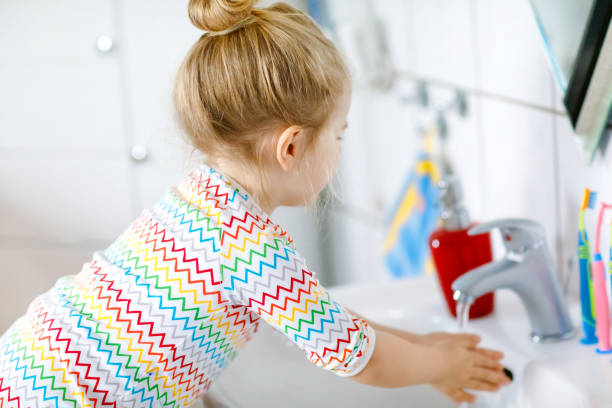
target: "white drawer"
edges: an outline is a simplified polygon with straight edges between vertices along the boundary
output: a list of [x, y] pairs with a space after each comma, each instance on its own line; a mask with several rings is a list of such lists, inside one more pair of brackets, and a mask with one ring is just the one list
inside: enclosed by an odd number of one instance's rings
[[81, 58], [22, 58], [0, 63], [0, 149], [15, 148], [62, 149], [104, 149], [117, 151], [126, 149], [123, 128], [121, 124], [121, 108], [119, 71], [117, 58], [85, 57]]
[[0, 159], [0, 234], [1, 238], [14, 237], [23, 241], [29, 239], [33, 242], [74, 243], [96, 240], [111, 240], [120, 234], [137, 214], [133, 212], [132, 199], [133, 195], [130, 183], [129, 170], [130, 164], [127, 157], [87, 157], [74, 154], [74, 157], [29, 158], [21, 156]]
[[33, 56], [61, 57], [70, 56], [92, 56], [98, 53], [96, 46], [96, 41], [100, 35], [114, 36], [112, 1], [108, 0], [91, 1], [59, 0], [48, 1], [42, 0], [1, 0], [0, 5], [0, 47], [2, 55], [10, 60], [16, 57]]
[[50, 289], [59, 277], [78, 273], [85, 262], [89, 261], [95, 249], [74, 249], [57, 247], [44, 249], [21, 249], [0, 245], [0, 336], [19, 317], [25, 314], [29, 305], [35, 297]]

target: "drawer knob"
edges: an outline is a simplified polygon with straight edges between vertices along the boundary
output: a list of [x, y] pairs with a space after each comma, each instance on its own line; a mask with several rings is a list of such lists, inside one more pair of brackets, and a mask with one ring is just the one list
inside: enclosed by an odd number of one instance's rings
[[104, 53], [108, 53], [112, 50], [114, 46], [114, 42], [112, 38], [110, 36], [106, 35], [101, 35], [97, 38], [96, 43], [96, 47], [99, 52]]
[[143, 161], [147, 159], [148, 155], [148, 151], [147, 147], [141, 144], [136, 144], [131, 148], [131, 152], [130, 153], [133, 160], [138, 161]]

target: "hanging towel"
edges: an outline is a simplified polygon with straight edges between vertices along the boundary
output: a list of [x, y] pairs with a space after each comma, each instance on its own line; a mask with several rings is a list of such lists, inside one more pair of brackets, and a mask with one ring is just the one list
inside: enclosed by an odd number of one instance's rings
[[440, 172], [438, 164], [434, 161], [434, 143], [437, 136], [437, 127], [434, 125], [428, 129], [423, 138], [423, 146], [417, 156], [416, 162], [403, 185], [398, 198], [388, 214], [385, 224], [387, 232], [382, 248], [385, 263], [393, 278], [419, 275], [424, 272], [429, 262], [428, 238], [435, 228], [438, 219], [439, 211], [436, 202], [438, 192], [437, 185], [440, 178]]

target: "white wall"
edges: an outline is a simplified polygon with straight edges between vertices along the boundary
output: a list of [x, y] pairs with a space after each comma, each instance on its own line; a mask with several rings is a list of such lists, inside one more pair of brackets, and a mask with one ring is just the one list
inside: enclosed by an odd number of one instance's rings
[[[416, 143], [416, 126], [429, 124], [432, 111], [400, 104], [399, 95], [413, 92], [415, 81], [426, 80], [434, 100], [433, 106], [441, 106], [452, 98], [456, 88], [468, 93], [469, 113], [467, 119], [449, 113], [449, 138], [451, 156], [463, 183], [468, 210], [474, 219], [483, 221], [501, 217], [528, 217], [541, 222], [547, 230], [549, 243], [563, 278], [568, 270], [568, 260], [576, 254], [578, 208], [586, 185], [598, 191], [601, 199], [612, 200], [612, 186], [607, 183], [611, 174], [610, 155], [598, 155], [590, 168], [583, 160], [561, 101], [562, 97], [552, 77], [539, 35], [527, 0], [506, 1], [502, 0], [387, 0], [374, 2], [377, 13], [384, 21], [394, 63], [402, 78], [398, 89], [385, 93], [371, 93], [358, 86], [355, 91], [345, 143], [341, 178], [348, 181], [344, 194], [346, 201], [364, 211], [339, 210], [337, 233], [334, 237], [337, 283], [378, 281], [390, 279], [380, 259], [371, 259], [383, 233], [380, 223], [371, 224], [389, 209], [414, 158]], [[574, 296], [578, 281], [577, 270], [571, 269], [570, 274]], [[593, 217], [589, 216], [586, 222], [592, 226]], [[364, 213], [372, 214], [366, 221]]]

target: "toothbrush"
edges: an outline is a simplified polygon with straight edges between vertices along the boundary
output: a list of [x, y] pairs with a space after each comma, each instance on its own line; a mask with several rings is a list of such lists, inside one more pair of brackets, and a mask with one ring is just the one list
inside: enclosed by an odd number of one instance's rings
[[606, 288], [605, 270], [605, 266], [601, 257], [600, 244], [601, 227], [603, 220], [603, 214], [606, 209], [612, 209], [612, 205], [602, 202], [598, 216], [596, 232], [595, 251], [591, 267], [593, 275], [593, 284], [596, 312], [596, 332], [599, 340], [598, 343], [599, 347], [595, 350], [599, 353], [612, 353], [612, 348], [610, 345], [610, 314]]
[[578, 254], [580, 277], [580, 295], [584, 336], [581, 340], [581, 344], [596, 344], [598, 340], [595, 333], [595, 307], [593, 299], [593, 292], [592, 277], [590, 261], [591, 255], [589, 242], [584, 222], [584, 213], [587, 208], [594, 209], [596, 204], [597, 193], [591, 191], [587, 188], [585, 191], [579, 217], [578, 246], [577, 250]]
[[[610, 280], [610, 291], [609, 293], [611, 297], [612, 295], [612, 224], [611, 222], [610, 229], [610, 246], [609, 253], [608, 272]], [[611, 324], [612, 322], [612, 298], [608, 298], [610, 299], [610, 312]]]

